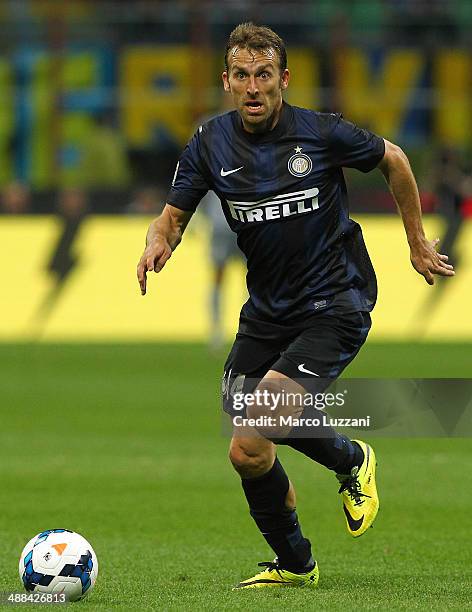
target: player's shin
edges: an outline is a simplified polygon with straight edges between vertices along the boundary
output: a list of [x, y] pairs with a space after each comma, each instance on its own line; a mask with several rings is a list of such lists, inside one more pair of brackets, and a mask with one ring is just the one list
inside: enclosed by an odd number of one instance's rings
[[303, 573], [311, 570], [314, 564], [311, 552], [311, 545], [308, 539], [304, 538], [299, 524], [297, 515], [294, 508], [287, 508], [286, 503], [287, 494], [289, 490], [289, 480], [280, 462], [276, 459], [273, 466], [265, 475], [255, 478], [242, 478], [242, 486], [249, 505], [250, 513], [267, 542], [276, 554], [280, 567], [295, 573]]
[[[274, 440], [275, 443], [286, 445], [302, 453], [314, 461], [339, 474], [350, 474], [353, 467], [361, 465], [364, 459], [363, 452], [359, 445], [346, 436], [338, 433], [331, 426], [320, 425], [305, 431], [303, 427], [294, 427], [287, 438], [280, 440]], [[302, 419], [312, 416], [309, 408], [305, 408], [301, 415]]]

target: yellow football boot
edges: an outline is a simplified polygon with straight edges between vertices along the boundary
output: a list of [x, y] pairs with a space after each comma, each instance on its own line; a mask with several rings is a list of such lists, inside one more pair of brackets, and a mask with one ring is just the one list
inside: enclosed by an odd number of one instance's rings
[[371, 446], [359, 440], [353, 440], [362, 448], [364, 455], [364, 461], [360, 467], [355, 466], [352, 470], [350, 475], [337, 475], [338, 480], [342, 483], [338, 493], [342, 494], [343, 508], [346, 519], [348, 532], [354, 537], [359, 537], [372, 525], [376, 517], [379, 507], [379, 501], [376, 486], [375, 474], [376, 468], [376, 461], [375, 454]]
[[258, 563], [259, 566], [267, 568], [254, 576], [239, 583], [233, 590], [252, 588], [275, 587], [290, 587], [313, 588], [317, 586], [319, 578], [319, 570], [316, 561], [314, 568], [309, 572], [300, 574], [290, 572], [279, 567], [276, 559], [274, 562], [264, 562]]

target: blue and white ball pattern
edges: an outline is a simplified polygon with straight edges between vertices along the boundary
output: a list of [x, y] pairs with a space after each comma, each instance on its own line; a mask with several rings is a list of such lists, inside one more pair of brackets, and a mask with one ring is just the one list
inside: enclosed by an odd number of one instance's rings
[[21, 555], [19, 563], [19, 573], [24, 587], [27, 591], [51, 594], [64, 594], [67, 601], [75, 601], [88, 595], [93, 588], [98, 572], [98, 561], [93, 549], [87, 540], [77, 533], [64, 529], [53, 529], [39, 533], [26, 544]]

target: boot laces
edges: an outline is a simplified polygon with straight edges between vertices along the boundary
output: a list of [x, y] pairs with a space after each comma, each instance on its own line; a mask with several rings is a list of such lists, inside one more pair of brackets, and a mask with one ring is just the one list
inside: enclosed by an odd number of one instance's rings
[[370, 496], [365, 494], [361, 491], [361, 487], [358, 476], [359, 476], [359, 469], [356, 465], [353, 469], [352, 467], [351, 475], [346, 476], [342, 475], [337, 475], [338, 480], [342, 483], [338, 493], [342, 493], [346, 491], [350, 497], [354, 502], [354, 506], [359, 506], [363, 504], [364, 500], [363, 498], [370, 498]]
[[282, 576], [279, 571], [280, 569], [277, 558], [274, 561], [270, 562], [259, 562], [258, 565], [260, 567], [266, 567], [269, 572], [274, 571], [278, 573], [281, 578]]

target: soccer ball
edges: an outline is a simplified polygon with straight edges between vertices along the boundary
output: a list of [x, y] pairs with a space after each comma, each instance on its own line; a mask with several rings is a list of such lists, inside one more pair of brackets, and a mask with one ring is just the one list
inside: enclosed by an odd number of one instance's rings
[[49, 594], [64, 594], [67, 601], [75, 601], [84, 597], [92, 590], [98, 573], [98, 560], [90, 544], [80, 534], [64, 529], [52, 529], [40, 533], [30, 540], [23, 549], [19, 563], [19, 574], [24, 586], [27, 591]]

